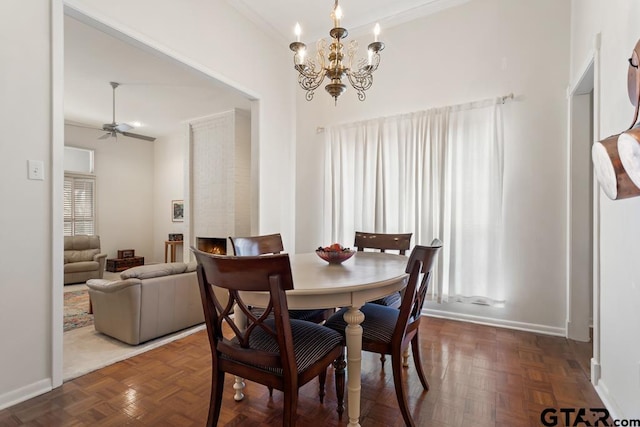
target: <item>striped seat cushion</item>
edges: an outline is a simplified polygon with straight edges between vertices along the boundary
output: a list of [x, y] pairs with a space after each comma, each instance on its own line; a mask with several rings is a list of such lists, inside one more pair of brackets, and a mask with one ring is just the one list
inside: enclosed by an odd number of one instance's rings
[[[343, 342], [341, 334], [317, 324], [310, 322], [299, 320], [290, 320], [293, 341], [294, 355], [296, 361], [298, 374], [304, 371], [314, 363]], [[272, 353], [279, 353], [279, 348], [275, 339], [260, 328], [256, 328], [250, 338], [250, 348], [256, 349]], [[254, 366], [279, 375], [282, 375], [282, 368], [277, 368]], [[274, 329], [274, 320], [268, 319], [263, 323]], [[231, 343], [238, 344], [237, 338], [232, 338]], [[232, 359], [223, 354], [223, 358]]]
[[395, 292], [395, 293], [373, 301], [371, 301], [372, 304], [376, 304], [390, 307], [394, 308], [399, 309], [401, 304], [401, 297], [399, 292]]
[[[365, 317], [364, 321], [361, 325], [363, 329], [363, 340], [377, 342], [390, 343], [391, 339], [399, 314], [399, 310], [394, 308], [371, 303], [367, 303], [361, 309]], [[347, 324], [343, 317], [348, 308], [345, 307], [339, 310], [327, 320], [324, 326], [339, 332], [344, 336], [344, 332]]]
[[308, 321], [315, 321], [315, 319], [323, 315], [326, 309], [317, 309], [315, 310], [289, 310], [290, 319], [294, 319]]
[[[289, 310], [290, 319], [309, 321], [315, 321], [315, 319], [323, 315], [326, 309], [315, 309], [311, 310]], [[264, 308], [251, 307], [251, 311], [254, 316], [258, 317], [264, 312]], [[272, 316], [272, 314], [269, 315]]]

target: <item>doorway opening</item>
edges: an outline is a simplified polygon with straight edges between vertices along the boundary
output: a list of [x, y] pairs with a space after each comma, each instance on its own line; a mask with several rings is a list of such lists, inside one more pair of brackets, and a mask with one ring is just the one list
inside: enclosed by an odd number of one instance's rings
[[590, 366], [584, 366], [585, 371], [590, 373], [592, 384], [597, 384], [600, 374], [599, 353], [599, 300], [600, 292], [599, 267], [599, 187], [595, 184], [593, 165], [591, 158], [591, 149], [593, 142], [599, 137], [599, 112], [598, 108], [599, 74], [599, 37], [596, 37], [595, 47], [576, 84], [569, 88], [569, 136], [567, 146], [567, 284], [567, 309], [566, 334], [567, 338], [579, 342], [590, 343], [591, 357]]
[[593, 64], [590, 65], [571, 97], [571, 137], [568, 155], [570, 172], [568, 177], [569, 193], [568, 201], [569, 221], [569, 251], [568, 268], [569, 286], [568, 299], [567, 334], [569, 338], [579, 341], [590, 341], [590, 329], [593, 319], [593, 191], [593, 169], [591, 159], [591, 147], [593, 139]]
[[[86, 16], [83, 12], [66, 5], [64, 5], [63, 18], [65, 22], [69, 19], [77, 21], [76, 25], [80, 24], [88, 27], [93, 31], [109, 38], [113, 38], [113, 43], [120, 43], [124, 49], [94, 49], [88, 48], [89, 41], [89, 37], [81, 39], [84, 50], [87, 55], [97, 55], [96, 58], [100, 58], [104, 51], [113, 52], [107, 59], [115, 65], [122, 68], [118, 70], [114, 70], [112, 78], [106, 75], [100, 77], [102, 84], [107, 87], [109, 81], [120, 79], [127, 75], [124, 68], [136, 69], [136, 64], [131, 62], [142, 56], [149, 56], [149, 54], [156, 57], [167, 60], [175, 67], [175, 74], [184, 74], [186, 70], [200, 79], [206, 81], [206, 85], [220, 89], [220, 88], [230, 94], [228, 98], [231, 99], [229, 105], [222, 106], [215, 103], [210, 104], [211, 110], [194, 113], [189, 118], [198, 117], [204, 114], [209, 114], [233, 108], [238, 108], [250, 112], [250, 118], [252, 153], [258, 150], [253, 146], [257, 146], [258, 136], [258, 122], [257, 118], [259, 110], [259, 106], [257, 97], [234, 87], [229, 83], [220, 81], [213, 75], [209, 74], [209, 71], [204, 70], [196, 64], [187, 64], [156, 47], [144, 43], [127, 34], [126, 30], [112, 27], [105, 23], [99, 18]], [[67, 341], [66, 333], [54, 331], [53, 335], [54, 363], [54, 387], [60, 384], [69, 377], [67, 370], [68, 363], [74, 363], [74, 360], [82, 360], [93, 356], [86, 354], [68, 354]], [[100, 360], [96, 360], [94, 368], [95, 369], [105, 366], [105, 363], [111, 363], [134, 355], [139, 353], [145, 349], [153, 348], [153, 346], [162, 345], [170, 340], [179, 338], [182, 335], [176, 334], [173, 336], [167, 336], [141, 346], [121, 349], [120, 343], [112, 340], [114, 345], [110, 346], [108, 350], [114, 350], [113, 354], [109, 355], [106, 349], [102, 348], [103, 351], [93, 351], [93, 354], [102, 353]], [[166, 230], [156, 230], [154, 226], [154, 231], [145, 235], [145, 243], [139, 245], [146, 248], [152, 262], [161, 262], [160, 255], [162, 252], [162, 242], [167, 239]], [[85, 129], [78, 139], [90, 140], [93, 144], [104, 131], [98, 130]], [[132, 55], [129, 59], [120, 61], [113, 56], [121, 51], [125, 51], [129, 52], [134, 49], [137, 49], [147, 55]], [[108, 220], [105, 219], [109, 212], [103, 212], [99, 218], [103, 220], [102, 225], [98, 224], [99, 230], [98, 234], [107, 234], [107, 224], [118, 223], [112, 219]], [[162, 217], [167, 222], [171, 221], [170, 216], [166, 214], [168, 210], [168, 203], [161, 203], [158, 209], [153, 209], [159, 212], [161, 207]], [[54, 304], [54, 316], [62, 319], [64, 307], [59, 307]], [[109, 141], [112, 145], [104, 144], [100, 145], [106, 150], [110, 150], [109, 154], [112, 158], [115, 150], [113, 141]], [[73, 370], [74, 377], [79, 372], [82, 374], [88, 372], [87, 368], [77, 365]], [[81, 74], [90, 74], [94, 76], [98, 73], [103, 71], [105, 67], [97, 67], [94, 73], [90, 73], [88, 69], [83, 69]], [[145, 67], [145, 74], [152, 75], [154, 72], [158, 73], [157, 68], [151, 67]], [[135, 149], [140, 151], [141, 144], [150, 144], [143, 141], [134, 142], [130, 144], [138, 144]], [[179, 100], [176, 96], [169, 107], [175, 109]], [[106, 273], [104, 278], [113, 279], [118, 279], [117, 274], [116, 276]], [[256, 223], [257, 210], [250, 213], [252, 218]], [[148, 90], [151, 85], [144, 86], [141, 82], [137, 87]], [[156, 219], [149, 217], [147, 223], [157, 223]], [[107, 248], [112, 255], [116, 255], [113, 247]], [[118, 180], [102, 180], [107, 185], [112, 185], [107, 183], [114, 182]], [[258, 171], [252, 168], [252, 177], [257, 175]], [[56, 198], [56, 191], [62, 192], [62, 187], [58, 190], [54, 190], [53, 198]], [[101, 186], [101, 194], [105, 194], [105, 186]], [[176, 92], [180, 89], [177, 84], [172, 90]], [[69, 37], [65, 28], [63, 39]], [[147, 181], [154, 180], [153, 176], [144, 178]], [[120, 353], [115, 354], [115, 352], [122, 352], [126, 353], [126, 357], [121, 356]], [[221, 95], [215, 100], [228, 99]], [[95, 95], [96, 92], [89, 90], [84, 90], [89, 93]], [[148, 158], [153, 156], [149, 155], [147, 156], [138, 156], [138, 158]], [[58, 245], [54, 240], [54, 246], [61, 246], [61, 238]], [[65, 67], [69, 65], [65, 56]], [[157, 98], [154, 98], [156, 105], [159, 105]], [[55, 292], [61, 292], [56, 285]], [[66, 101], [65, 105], [71, 104], [70, 100]], [[107, 168], [103, 166], [102, 170], [103, 174]], [[63, 287], [63, 292], [71, 290]], [[101, 37], [100, 40], [104, 42], [106, 37]], [[138, 97], [138, 101], [142, 102], [142, 97]], [[258, 162], [254, 162], [251, 166], [256, 166]], [[87, 105], [87, 109], [92, 110], [91, 106]], [[106, 201], [101, 206], [109, 205]], [[233, 104], [232, 102], [241, 102], [241, 104]], [[67, 82], [65, 90], [71, 82]], [[100, 119], [100, 123], [108, 121]], [[81, 344], [75, 348], [83, 348]], [[78, 80], [75, 75], [72, 80]], [[69, 53], [65, 48], [65, 55]], [[111, 340], [106, 337], [105, 342]], [[185, 127], [184, 123], [178, 125]], [[150, 201], [155, 204], [155, 199]], [[91, 345], [84, 348], [90, 349]], [[99, 151], [95, 155], [100, 156]], [[122, 140], [121, 146], [125, 144]], [[159, 187], [166, 187], [163, 184]], [[152, 153], [155, 148], [151, 148]], [[173, 159], [177, 158], [174, 154]], [[93, 335], [97, 334], [94, 330]], [[259, 191], [256, 189], [251, 191]], [[115, 242], [114, 238], [111, 242]], [[132, 87], [135, 85], [128, 85]]]

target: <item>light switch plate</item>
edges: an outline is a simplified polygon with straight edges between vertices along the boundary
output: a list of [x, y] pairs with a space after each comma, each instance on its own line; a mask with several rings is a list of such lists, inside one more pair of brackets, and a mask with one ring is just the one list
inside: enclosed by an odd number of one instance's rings
[[35, 160], [28, 160], [28, 179], [33, 180], [44, 180], [44, 166], [43, 161]]

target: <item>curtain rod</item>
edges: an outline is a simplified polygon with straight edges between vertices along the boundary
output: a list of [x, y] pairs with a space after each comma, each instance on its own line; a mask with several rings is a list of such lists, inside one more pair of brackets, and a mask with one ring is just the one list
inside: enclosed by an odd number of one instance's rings
[[[509, 94], [497, 97], [487, 98], [473, 101], [465, 103], [442, 107], [435, 107], [436, 109], [445, 108], [449, 108], [455, 111], [460, 111], [468, 109], [479, 108], [487, 105], [484, 105], [489, 102], [493, 102], [497, 101], [498, 103], [503, 104], [507, 101], [516, 99], [514, 93], [509, 93]], [[321, 133], [325, 131], [325, 127], [320, 126], [316, 128], [316, 133]], [[389, 116], [386, 118], [393, 117], [398, 117], [414, 113], [404, 113], [396, 115]]]
[[508, 100], [514, 100], [514, 94], [509, 92], [509, 94], [495, 98], [487, 98], [466, 103], [453, 105], [448, 107], [457, 110], [462, 110], [475, 108], [485, 106], [486, 103], [497, 101], [499, 103], [504, 104]]

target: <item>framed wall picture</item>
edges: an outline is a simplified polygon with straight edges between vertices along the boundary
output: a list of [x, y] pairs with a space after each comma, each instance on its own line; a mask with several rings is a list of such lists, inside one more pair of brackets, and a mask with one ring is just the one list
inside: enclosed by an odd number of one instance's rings
[[133, 249], [125, 249], [121, 250], [117, 250], [117, 259], [121, 259], [134, 257], [135, 255], [135, 250]]
[[172, 200], [171, 205], [172, 222], [183, 222], [184, 220], [184, 201], [182, 200]]

